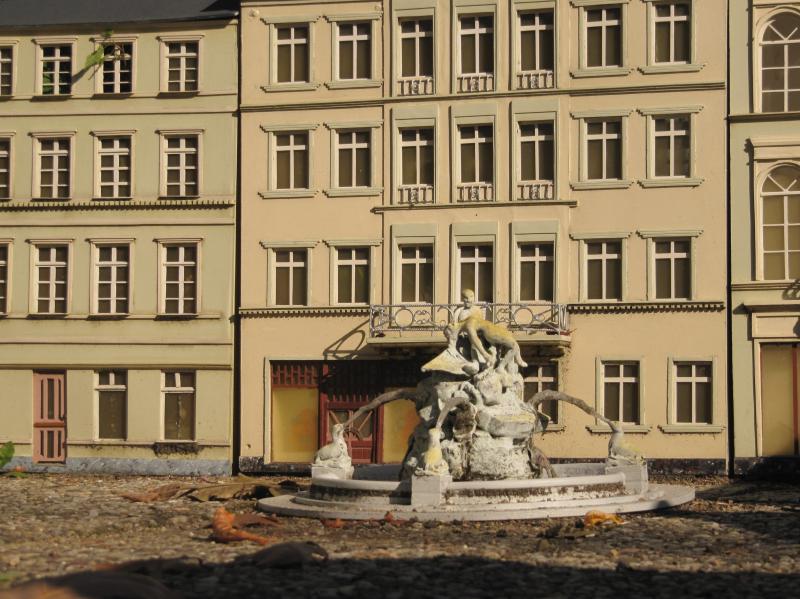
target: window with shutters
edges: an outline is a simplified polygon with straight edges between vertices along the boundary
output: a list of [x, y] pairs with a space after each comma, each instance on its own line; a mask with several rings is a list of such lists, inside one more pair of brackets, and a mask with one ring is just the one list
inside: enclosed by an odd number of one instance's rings
[[177, 441], [191, 441], [195, 439], [195, 387], [196, 373], [192, 371], [164, 371], [162, 375], [162, 391], [164, 415], [163, 426], [163, 439]]
[[127, 439], [127, 372], [123, 370], [114, 370], [112, 371], [100, 371], [96, 373], [96, 390], [98, 405], [98, 422], [97, 439]]

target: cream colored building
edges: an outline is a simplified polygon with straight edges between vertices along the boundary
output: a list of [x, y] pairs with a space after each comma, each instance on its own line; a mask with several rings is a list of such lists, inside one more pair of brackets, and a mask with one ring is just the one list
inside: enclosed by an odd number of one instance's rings
[[[464, 288], [474, 288], [487, 316], [512, 327], [531, 366], [526, 373], [529, 393], [554, 386], [596, 405], [608, 416], [623, 421], [634, 443], [660, 466], [724, 471], [727, 459], [726, 266], [726, 1], [562, 0], [553, 1], [425, 0], [310, 2], [252, 0], [241, 3], [242, 64], [241, 468], [250, 472], [307, 465], [331, 427], [383, 390], [419, 381], [419, 365], [444, 347], [441, 328], [452, 316]], [[351, 442], [356, 462], [398, 462], [405, 455], [405, 437], [416, 416], [406, 401], [361, 422]], [[565, 459], [603, 456], [609, 429], [575, 410], [549, 408], [553, 423], [541, 446], [551, 457]]]
[[9, 0], [0, 4], [0, 443], [12, 440], [17, 448], [14, 464], [37, 470], [98, 471], [158, 473], [225, 473], [231, 469], [233, 406], [233, 325], [238, 74], [236, 11], [209, 0], [166, 2], [70, 2], [67, 11], [48, 2]]
[[797, 467], [800, 450], [800, 402], [797, 383], [800, 304], [797, 293], [800, 276], [800, 74], [800, 2], [777, 3], [764, 0], [736, 0], [731, 2], [730, 21], [731, 68], [730, 73], [731, 107], [730, 111], [731, 275], [733, 412], [735, 467], [739, 473], [755, 468]]

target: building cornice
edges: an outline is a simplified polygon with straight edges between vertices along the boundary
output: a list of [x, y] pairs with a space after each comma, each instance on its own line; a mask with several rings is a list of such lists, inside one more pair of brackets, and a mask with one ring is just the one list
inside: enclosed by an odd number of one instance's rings
[[752, 113], [732, 114], [727, 117], [729, 121], [733, 123], [742, 122], [759, 122], [782, 121], [796, 121], [800, 120], [800, 111], [794, 111], [792, 112], [766, 113]]
[[36, 201], [21, 201], [0, 202], [0, 212], [9, 211], [26, 211], [51, 212], [74, 211], [141, 210], [162, 210], [167, 209], [171, 210], [178, 209], [182, 210], [201, 209], [220, 209], [231, 208], [235, 206], [235, 201], [222, 199], [193, 199], [191, 200], [164, 200], [142, 201], [121, 200], [117, 201], [112, 200], [92, 201], [54, 201], [50, 200]]
[[386, 212], [401, 211], [433, 210], [450, 209], [473, 209], [479, 206], [483, 208], [493, 207], [498, 208], [505, 208], [523, 206], [527, 207], [532, 206], [556, 206], [577, 207], [579, 201], [575, 200], [532, 200], [530, 201], [511, 201], [483, 202], [444, 203], [424, 204], [405, 204], [378, 206], [372, 208], [371, 212], [378, 214]]
[[293, 306], [288, 307], [248, 308], [239, 309], [238, 314], [239, 318], [277, 318], [310, 317], [353, 316], [369, 316], [370, 312], [369, 306]]
[[600, 302], [574, 303], [567, 306], [568, 311], [573, 314], [606, 313], [622, 313], [626, 314], [633, 313], [672, 312], [719, 312], [725, 310], [725, 303], [721, 301], [688, 301], [654, 302], [641, 301], [643, 302]]

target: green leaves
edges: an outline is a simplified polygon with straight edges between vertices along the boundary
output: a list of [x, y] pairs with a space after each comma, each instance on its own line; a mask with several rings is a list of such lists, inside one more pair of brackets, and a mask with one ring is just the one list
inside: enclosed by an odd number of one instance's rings
[[0, 468], [4, 467], [10, 462], [14, 455], [15, 451], [14, 444], [10, 441], [0, 447]]
[[102, 64], [104, 60], [105, 52], [105, 45], [99, 45], [96, 50], [87, 56], [84, 67], [86, 69], [90, 68], [94, 66], [98, 66]]

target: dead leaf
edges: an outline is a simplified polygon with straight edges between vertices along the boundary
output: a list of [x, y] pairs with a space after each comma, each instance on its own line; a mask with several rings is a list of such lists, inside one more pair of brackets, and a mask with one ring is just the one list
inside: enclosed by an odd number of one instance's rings
[[622, 518], [615, 514], [609, 514], [598, 510], [594, 510], [586, 513], [583, 520], [584, 526], [588, 528], [607, 525], [620, 525], [624, 523]]
[[236, 529], [234, 524], [236, 516], [228, 511], [223, 507], [219, 507], [216, 511], [213, 517], [212, 524], [212, 539], [219, 542], [225, 543], [246, 540], [254, 542], [265, 546], [271, 542], [268, 538], [241, 530]]
[[306, 563], [314, 561], [324, 561], [328, 559], [328, 552], [316, 543], [309, 542], [290, 542], [277, 544], [253, 554], [250, 558], [255, 565], [268, 568], [288, 568], [299, 567]]
[[102, 597], [113, 597], [117, 599], [175, 599], [179, 596], [159, 582], [151, 578], [137, 574], [118, 572], [103, 571], [99, 572], [83, 572], [62, 577], [33, 582], [19, 586], [6, 592], [0, 592], [0, 599], [94, 599]]
[[332, 528], [337, 529], [342, 528], [346, 525], [342, 519], [336, 518], [338, 519], [324, 519], [320, 520], [323, 526], [327, 528]]
[[277, 517], [258, 514], [239, 514], [234, 516], [233, 526], [239, 528], [247, 526], [273, 526], [279, 524], [279, 521]]
[[131, 501], [138, 502], [151, 502], [167, 500], [177, 496], [185, 489], [184, 485], [177, 483], [169, 483], [143, 493], [121, 493], [120, 496]]
[[233, 499], [253, 498], [259, 498], [268, 496], [270, 491], [270, 486], [261, 483], [245, 482], [230, 483], [213, 485], [195, 488], [185, 495], [195, 500], [203, 502], [212, 501], [223, 501]]

